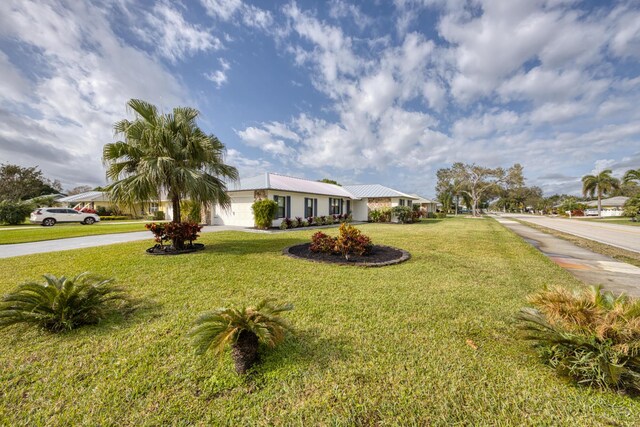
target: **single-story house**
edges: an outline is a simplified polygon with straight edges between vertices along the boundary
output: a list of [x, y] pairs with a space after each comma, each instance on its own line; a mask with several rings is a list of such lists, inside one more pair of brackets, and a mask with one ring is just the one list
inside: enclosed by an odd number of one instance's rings
[[[77, 209], [88, 208], [96, 210], [102, 207], [108, 210], [115, 208], [116, 204], [112, 202], [107, 192], [97, 191], [91, 191], [60, 198], [55, 202]], [[159, 210], [166, 210], [166, 207], [171, 205], [168, 200], [136, 204], [133, 208], [129, 207], [122, 207], [118, 209], [136, 216], [143, 216], [148, 214], [152, 214]]]
[[[622, 196], [613, 197], [601, 200], [602, 211], [601, 213], [603, 217], [618, 216], [622, 216], [623, 212], [623, 207], [626, 202], [629, 198]], [[598, 200], [594, 200], [584, 203], [590, 208], [585, 211], [585, 215], [597, 215]]]
[[[217, 205], [211, 211], [212, 218], [211, 223], [215, 225], [233, 225], [249, 227], [254, 225], [252, 206], [255, 201], [267, 198], [275, 201], [279, 205], [273, 226], [279, 226], [283, 219], [299, 217], [303, 218], [343, 214], [355, 211], [355, 203], [360, 200], [342, 186], [315, 181], [272, 173], [266, 173], [261, 175], [245, 179], [241, 179], [228, 185], [228, 193], [231, 199], [231, 208], [225, 209]], [[367, 221], [366, 214], [357, 216], [353, 214], [353, 219], [359, 221]]]
[[397, 206], [412, 206], [413, 202], [419, 200], [419, 197], [409, 195], [379, 184], [368, 184], [364, 185], [347, 185], [343, 187], [356, 198], [360, 200], [359, 204], [355, 202], [352, 214], [354, 219], [366, 221], [371, 210], [385, 208], [391, 208]]
[[421, 206], [421, 210], [426, 213], [434, 213], [437, 211], [438, 207], [438, 202], [431, 200], [415, 194], [411, 195], [415, 197], [418, 199], [413, 201], [413, 205], [417, 204]]

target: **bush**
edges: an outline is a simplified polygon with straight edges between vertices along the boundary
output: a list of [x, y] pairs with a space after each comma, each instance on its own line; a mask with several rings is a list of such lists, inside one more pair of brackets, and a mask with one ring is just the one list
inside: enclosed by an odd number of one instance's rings
[[535, 308], [523, 308], [518, 315], [522, 328], [528, 333], [526, 338], [534, 341], [535, 345], [544, 361], [557, 370], [559, 374], [570, 377], [579, 383], [607, 389], [614, 389], [640, 391], [640, 300], [622, 296], [616, 297], [610, 292], [604, 292], [598, 287], [573, 291], [557, 287], [534, 294], [528, 300]]
[[447, 217], [447, 213], [445, 212], [438, 212], [434, 214], [437, 219], [446, 219]]
[[266, 300], [254, 307], [247, 307], [239, 309], [220, 308], [214, 311], [201, 315], [195, 322], [195, 326], [189, 333], [197, 353], [202, 355], [210, 349], [220, 358], [229, 344], [232, 348], [232, 355], [237, 373], [244, 374], [258, 361], [259, 343], [273, 348], [285, 339], [285, 332], [291, 328], [279, 315], [284, 312], [292, 310], [293, 306], [289, 304], [279, 305], [272, 304], [270, 300]]
[[314, 221], [316, 225], [325, 225], [326, 223], [326, 218], [325, 216], [315, 217]]
[[306, 221], [308, 226], [312, 226], [316, 225], [314, 221], [315, 221], [315, 218], [311, 216], [306, 219]]
[[0, 223], [5, 223], [11, 225], [22, 224], [34, 209], [34, 205], [30, 203], [6, 201], [2, 201], [0, 204]]
[[167, 241], [176, 242], [178, 248], [182, 248], [184, 242], [189, 241], [190, 245], [197, 239], [202, 228], [202, 226], [194, 222], [183, 222], [179, 223], [170, 222], [166, 223], [155, 223], [145, 224], [145, 228], [151, 231], [154, 235], [154, 239], [158, 244], [162, 245]]
[[294, 228], [294, 221], [296, 220], [292, 220], [288, 218], [284, 218], [281, 223], [279, 228], [283, 230]]
[[630, 198], [625, 202], [623, 215], [632, 218], [637, 217], [640, 213], [640, 194]]
[[96, 213], [101, 217], [108, 217], [113, 215], [111, 209], [108, 209], [104, 206], [100, 206], [96, 208]]
[[409, 223], [413, 222], [413, 212], [411, 208], [407, 206], [396, 206], [392, 208], [392, 212], [397, 218], [399, 223]]
[[324, 221], [323, 221], [325, 225], [330, 225], [334, 224], [334, 220], [333, 216], [330, 215], [322, 218], [324, 218]]
[[[436, 218], [436, 213], [432, 212], [427, 212], [426, 214], [426, 218], [427, 218], [431, 219]], [[446, 213], [445, 216], [446, 218]]]
[[344, 222], [340, 227], [338, 236], [335, 241], [335, 251], [339, 253], [347, 260], [349, 260], [350, 256], [354, 254], [361, 256], [370, 253], [372, 246], [370, 238], [362, 234], [360, 230]]
[[275, 217], [277, 210], [278, 206], [276, 202], [272, 200], [267, 199], [264, 199], [253, 202], [252, 209], [254, 216], [254, 220], [257, 228], [263, 229], [267, 229], [272, 226], [272, 222]]
[[113, 285], [113, 279], [103, 279], [86, 272], [71, 278], [44, 275], [45, 283], [29, 282], [21, 285], [13, 291], [5, 296], [0, 303], [0, 328], [16, 324], [36, 325], [52, 332], [68, 331], [83, 325], [98, 323], [113, 312], [126, 308], [131, 302], [122, 289]]
[[580, 217], [584, 216], [584, 211], [581, 209], [575, 209], [571, 211], [571, 216], [576, 217]]
[[181, 203], [181, 212], [184, 212], [186, 217], [187, 221], [190, 222], [200, 223], [202, 218], [201, 213], [202, 215], [202, 204], [188, 200]]
[[[166, 219], [165, 215], [164, 211], [157, 210], [159, 211], [154, 212], [152, 219], [155, 221], [161, 221]], [[199, 222], [199, 219], [198, 220]]]
[[110, 216], [102, 216], [100, 217], [101, 221], [112, 221], [125, 220], [129, 220], [132, 218], [128, 216], [120, 216], [112, 215]]
[[329, 236], [322, 232], [317, 232], [312, 236], [311, 240], [310, 251], [318, 253], [336, 253], [335, 248], [336, 238]]
[[370, 210], [369, 217], [370, 217], [372, 222], [390, 222], [391, 220], [391, 208], [383, 208], [379, 209], [375, 209], [371, 211]]

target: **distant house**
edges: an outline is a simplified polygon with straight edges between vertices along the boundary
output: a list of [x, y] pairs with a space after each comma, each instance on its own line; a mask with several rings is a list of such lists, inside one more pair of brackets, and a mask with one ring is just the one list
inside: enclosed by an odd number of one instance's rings
[[[619, 216], [623, 216], [623, 207], [625, 203], [629, 198], [622, 196], [618, 196], [601, 200], [602, 212], [601, 212], [603, 217]], [[595, 200], [584, 203], [590, 208], [585, 211], [585, 215], [597, 215], [598, 200]]]
[[415, 205], [417, 204], [421, 206], [421, 210], [424, 212], [429, 213], [435, 213], [437, 210], [438, 206], [438, 202], [419, 196], [414, 194], [413, 196], [417, 198], [417, 200], [414, 200], [413, 203]]
[[[216, 205], [211, 212], [211, 223], [215, 225], [233, 225], [250, 227], [254, 225], [252, 206], [255, 201], [268, 198], [275, 201], [279, 206], [273, 226], [279, 226], [283, 219], [287, 218], [335, 215], [348, 213], [354, 211], [355, 203], [359, 199], [341, 186], [299, 178], [272, 173], [266, 173], [261, 175], [241, 180], [228, 185], [228, 193], [231, 199], [231, 207], [226, 209]], [[366, 220], [366, 214], [363, 218], [354, 216], [354, 220]]]
[[353, 217], [355, 219], [366, 221], [371, 210], [385, 208], [391, 208], [397, 206], [412, 206], [413, 202], [419, 200], [419, 197], [410, 195], [378, 184], [369, 184], [365, 185], [347, 185], [342, 187], [361, 202], [354, 204]]
[[[75, 209], [81, 210], [85, 208], [96, 210], [102, 207], [108, 210], [118, 207], [110, 198], [108, 192], [96, 191], [90, 191], [61, 198], [55, 202], [66, 205]], [[159, 210], [164, 210], [169, 206], [170, 208], [170, 202], [165, 200], [157, 201], [143, 203], [138, 203], [132, 207], [121, 207], [117, 210], [127, 212], [134, 216], [143, 216], [149, 214], [153, 214]], [[167, 219], [171, 219], [169, 216]]]

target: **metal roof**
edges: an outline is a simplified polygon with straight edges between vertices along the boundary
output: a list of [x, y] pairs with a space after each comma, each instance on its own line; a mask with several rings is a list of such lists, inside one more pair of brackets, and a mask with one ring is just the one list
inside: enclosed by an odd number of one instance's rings
[[344, 186], [344, 189], [359, 198], [395, 198], [418, 199], [419, 197], [414, 196], [377, 184], [369, 184], [365, 185], [350, 185]]
[[[611, 207], [622, 207], [629, 198], [622, 196], [613, 197], [601, 200], [602, 206]], [[598, 200], [594, 200], [584, 203], [590, 207], [598, 207]]]
[[230, 183], [227, 187], [229, 191], [266, 190], [278, 190], [292, 192], [311, 194], [316, 194], [341, 197], [355, 199], [359, 198], [352, 194], [343, 187], [337, 185], [288, 176], [272, 173], [266, 173], [261, 175], [243, 179], [241, 179], [234, 183]]
[[104, 192], [96, 191], [89, 191], [91, 192], [86, 192], [61, 198], [56, 201], [64, 203], [85, 202], [93, 202], [97, 201], [104, 202], [109, 202], [110, 200], [108, 193]]
[[437, 202], [430, 199], [425, 198], [416, 194], [413, 194], [411, 195], [417, 199], [416, 202], [421, 204], [425, 203], [430, 203], [437, 204]]

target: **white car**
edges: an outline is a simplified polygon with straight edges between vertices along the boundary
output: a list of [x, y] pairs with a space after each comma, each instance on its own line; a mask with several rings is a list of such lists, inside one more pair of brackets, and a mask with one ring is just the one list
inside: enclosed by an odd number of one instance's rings
[[45, 207], [36, 209], [30, 216], [30, 222], [44, 226], [52, 226], [59, 222], [78, 222], [82, 224], [90, 225], [100, 221], [100, 217], [94, 213], [87, 213], [68, 208], [59, 208]]

